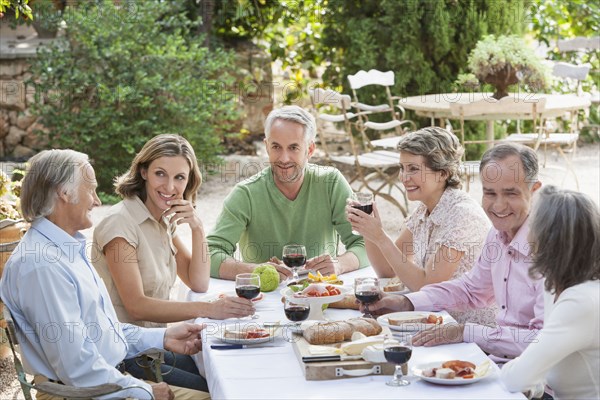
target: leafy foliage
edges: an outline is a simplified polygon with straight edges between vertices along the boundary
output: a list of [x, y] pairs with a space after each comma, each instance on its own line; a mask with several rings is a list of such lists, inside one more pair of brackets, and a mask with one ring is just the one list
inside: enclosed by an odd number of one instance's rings
[[[361, 70], [377, 69], [383, 71], [391, 70], [395, 72], [395, 86], [392, 90], [393, 95], [400, 96], [452, 92], [455, 88], [454, 82], [459, 74], [466, 71], [468, 55], [482, 37], [489, 34], [523, 34], [526, 24], [526, 0], [502, 0], [488, 1], [466, 0], [329, 0], [323, 23], [323, 38], [325, 57], [331, 61], [322, 79], [331, 87], [342, 87], [345, 93], [350, 91], [346, 76]], [[481, 123], [467, 123], [466, 138], [483, 138], [485, 130]], [[370, 92], [368, 87], [363, 89], [361, 95], [373, 97], [373, 104], [385, 103], [384, 94], [375, 89]], [[473, 159], [477, 154], [469, 154]]]
[[205, 162], [213, 162], [219, 151], [220, 137], [226, 133], [230, 122], [237, 118], [237, 107], [234, 96], [220, 96], [214, 87], [223, 88], [232, 83], [228, 71], [232, 62], [232, 55], [218, 48], [210, 51], [203, 45], [203, 37], [189, 34], [195, 25], [181, 13], [175, 12], [169, 3], [148, 1], [128, 2], [119, 7], [107, 0], [99, 3], [85, 3], [64, 13], [68, 26], [65, 39], [46, 49], [40, 51], [31, 68], [35, 79], [29, 82], [35, 89], [38, 98], [34, 110], [48, 129], [53, 146], [74, 149], [88, 153], [94, 162], [101, 191], [112, 192], [112, 178], [127, 169], [134, 155], [148, 139], [157, 134], [169, 132], [181, 134], [191, 142], [199, 158]]
[[[563, 61], [575, 64], [591, 63], [591, 72], [586, 80], [582, 82], [582, 90], [586, 92], [598, 91], [600, 75], [600, 51], [578, 51], [563, 53], [559, 52], [556, 46], [558, 40], [579, 37], [597, 37], [600, 30], [600, 3], [583, 0], [534, 0], [531, 10], [531, 30], [536, 39], [546, 44], [550, 49], [548, 58], [557, 61]], [[552, 88], [554, 92], [573, 93], [573, 87], [567, 82], [563, 80], [557, 80]]]
[[18, 20], [23, 18], [28, 19], [32, 19], [32, 13], [31, 9], [28, 4], [30, 0], [0, 0], [0, 17], [3, 17], [6, 12], [10, 11], [14, 14], [14, 18]]
[[525, 29], [524, 0], [513, 1], [503, 0], [486, 2], [470, 0], [409, 0], [405, 1], [353, 0], [329, 0], [328, 10], [325, 14], [323, 40], [331, 63], [323, 77], [334, 86], [343, 86], [348, 91], [346, 76], [362, 69], [394, 70], [396, 74], [394, 95], [415, 95], [425, 93], [440, 93], [452, 90], [454, 81], [459, 73], [466, 69], [468, 54], [482, 36], [489, 34], [520, 34]]

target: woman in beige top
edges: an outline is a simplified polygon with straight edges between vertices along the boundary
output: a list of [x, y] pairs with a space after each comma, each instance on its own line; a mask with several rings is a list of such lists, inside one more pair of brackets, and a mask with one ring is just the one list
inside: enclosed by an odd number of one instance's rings
[[[466, 193], [461, 190], [459, 170], [463, 149], [455, 135], [439, 127], [429, 127], [405, 135], [397, 145], [400, 152], [400, 178], [404, 186], [408, 199], [421, 203], [409, 217], [395, 242], [384, 233], [376, 204], [371, 216], [350, 206], [347, 207], [348, 218], [354, 229], [364, 236], [368, 256], [373, 268], [379, 277], [397, 277], [412, 291], [417, 291], [426, 285], [453, 279], [469, 271], [475, 263], [491, 224], [481, 207]], [[486, 309], [452, 313], [453, 317], [461, 323], [468, 321], [488, 325], [495, 325], [495, 310], [491, 307]]]
[[[201, 177], [194, 151], [189, 143], [181, 135], [159, 135], [148, 141], [134, 159], [128, 171], [116, 180], [115, 191], [123, 197], [123, 201], [112, 207], [105, 218], [94, 230], [92, 256], [93, 264], [105, 282], [120, 321], [147, 327], [164, 326], [168, 323], [203, 317], [218, 319], [247, 316], [253, 313], [252, 301], [234, 296], [223, 297], [213, 302], [181, 302], [168, 300], [177, 275], [193, 291], [206, 292], [209, 284], [210, 260], [203, 225], [194, 207], [197, 191], [201, 183]], [[163, 377], [170, 384], [206, 391], [205, 382], [198, 386], [198, 371], [190, 357], [177, 355], [173, 358], [167, 353], [166, 357], [175, 361], [175, 369]], [[192, 246], [191, 253], [176, 234], [177, 225], [188, 224], [192, 235]], [[134, 376], [144, 378], [144, 373], [134, 360], [130, 360], [127, 370]], [[179, 370], [187, 366], [196, 376], [183, 381], [174, 381], [186, 374]], [[172, 368], [165, 366], [165, 372]]]

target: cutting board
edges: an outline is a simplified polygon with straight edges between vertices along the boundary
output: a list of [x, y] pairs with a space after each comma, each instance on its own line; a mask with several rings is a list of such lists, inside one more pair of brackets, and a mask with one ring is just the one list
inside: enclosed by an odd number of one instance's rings
[[[314, 355], [308, 350], [310, 345], [302, 336], [294, 335], [294, 340], [293, 347], [298, 360], [301, 365], [306, 380], [330, 380], [351, 378], [357, 376], [353, 374], [363, 373], [359, 376], [374, 375], [393, 375], [395, 367], [393, 363], [371, 363], [363, 360], [343, 361], [336, 361], [304, 363], [301, 357]], [[407, 369], [405, 364], [402, 369]], [[333, 348], [337, 345], [331, 345]]]

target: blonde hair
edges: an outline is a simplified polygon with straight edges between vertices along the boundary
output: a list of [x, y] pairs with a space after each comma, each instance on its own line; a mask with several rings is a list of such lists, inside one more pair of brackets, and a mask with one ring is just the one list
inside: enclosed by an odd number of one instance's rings
[[155, 160], [162, 157], [172, 157], [181, 156], [186, 159], [190, 168], [187, 185], [184, 191], [183, 198], [191, 202], [195, 202], [198, 190], [202, 182], [202, 178], [196, 157], [193, 149], [189, 142], [180, 135], [172, 134], [161, 134], [149, 140], [134, 158], [128, 171], [115, 179], [115, 189], [116, 193], [125, 198], [136, 196], [140, 197], [144, 202], [146, 199], [146, 182], [142, 177], [141, 170], [147, 170], [150, 164]]

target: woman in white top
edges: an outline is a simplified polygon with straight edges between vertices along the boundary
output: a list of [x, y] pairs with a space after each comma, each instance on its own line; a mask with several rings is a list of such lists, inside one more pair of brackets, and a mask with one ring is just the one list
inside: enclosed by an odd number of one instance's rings
[[530, 274], [543, 276], [545, 280], [545, 324], [537, 337], [519, 357], [504, 365], [501, 371], [501, 379], [509, 390], [527, 392], [536, 397], [542, 393], [545, 382], [552, 391], [555, 399], [598, 399], [600, 394], [600, 214], [597, 205], [587, 196], [581, 193], [548, 186], [540, 190], [531, 218], [529, 238], [533, 246], [534, 256]]
[[[491, 224], [481, 207], [465, 192], [460, 189], [461, 185], [459, 171], [463, 149], [455, 135], [439, 127], [429, 127], [405, 135], [398, 144], [400, 155], [400, 177], [409, 200], [421, 203], [407, 219], [397, 239], [393, 241], [383, 230], [376, 203], [371, 217], [351, 206], [347, 207], [348, 218], [354, 229], [364, 236], [368, 257], [378, 277], [397, 277], [412, 291], [419, 291], [423, 286], [452, 279], [462, 275], [471, 269], [478, 257]], [[496, 307], [492, 306], [483, 309], [453, 312], [453, 317], [460, 323], [471, 322], [491, 326], [495, 325]]]

